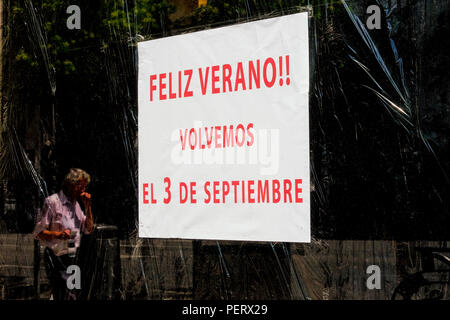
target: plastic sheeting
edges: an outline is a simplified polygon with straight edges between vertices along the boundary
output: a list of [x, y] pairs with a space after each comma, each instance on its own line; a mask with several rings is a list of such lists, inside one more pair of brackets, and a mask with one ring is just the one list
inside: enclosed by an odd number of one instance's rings
[[[444, 0], [316, 1], [209, 1], [205, 2], [144, 0], [96, 1], [2, 0], [1, 134], [0, 175], [2, 187], [0, 202], [0, 299], [50, 299], [50, 292], [42, 261], [42, 249], [31, 236], [37, 210], [48, 195], [58, 191], [63, 177], [69, 167], [80, 167], [90, 173], [96, 232], [83, 240], [85, 273], [81, 298], [86, 299], [352, 299], [448, 299], [449, 267], [449, 128], [449, 2]], [[137, 237], [137, 65], [136, 42], [307, 10], [310, 14], [311, 82], [310, 99], [311, 199], [311, 226], [313, 242], [306, 244], [141, 239]], [[66, 8], [73, 4], [80, 5], [82, 19], [80, 30], [68, 30]], [[381, 273], [381, 289], [369, 289], [367, 267], [377, 265]], [[373, 13], [366, 10], [371, 4], [380, 8], [380, 29], [369, 29], [367, 21]]]

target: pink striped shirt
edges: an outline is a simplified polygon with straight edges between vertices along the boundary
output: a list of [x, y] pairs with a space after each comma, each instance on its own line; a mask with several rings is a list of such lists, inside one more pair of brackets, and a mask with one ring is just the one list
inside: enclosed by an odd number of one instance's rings
[[[44, 230], [62, 232], [67, 229], [72, 231], [76, 231], [75, 243], [75, 247], [78, 248], [80, 244], [81, 232], [88, 234], [85, 224], [86, 218], [78, 202], [77, 201], [73, 202], [66, 196], [62, 190], [45, 199], [43, 206], [38, 218], [33, 234], [36, 239], [38, 234]], [[41, 243], [50, 248], [54, 251], [55, 255], [59, 256], [68, 253], [68, 240], [55, 239], [48, 241], [39, 239]]]

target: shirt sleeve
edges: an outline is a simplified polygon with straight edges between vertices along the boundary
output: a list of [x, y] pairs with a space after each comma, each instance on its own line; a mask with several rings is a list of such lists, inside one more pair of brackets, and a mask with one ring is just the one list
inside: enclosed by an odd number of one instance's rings
[[38, 240], [37, 236], [43, 231], [48, 230], [52, 220], [54, 214], [54, 210], [52, 204], [47, 198], [44, 202], [42, 209], [38, 215], [38, 217], [33, 233], [34, 238]]

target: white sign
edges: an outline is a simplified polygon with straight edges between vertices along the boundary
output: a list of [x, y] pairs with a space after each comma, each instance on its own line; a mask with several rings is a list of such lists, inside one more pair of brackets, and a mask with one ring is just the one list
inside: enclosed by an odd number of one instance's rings
[[139, 237], [294, 242], [310, 242], [309, 114], [308, 110], [309, 72], [307, 12], [138, 43], [139, 67], [138, 89], [139, 157]]

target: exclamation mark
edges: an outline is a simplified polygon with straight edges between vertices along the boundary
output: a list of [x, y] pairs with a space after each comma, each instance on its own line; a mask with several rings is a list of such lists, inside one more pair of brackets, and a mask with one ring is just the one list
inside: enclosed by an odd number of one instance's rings
[[287, 55], [286, 58], [286, 70], [287, 74], [286, 85], [290, 85], [290, 81], [289, 74], [290, 74], [289, 55]]
[[279, 63], [280, 77], [279, 82], [280, 86], [283, 86], [283, 81], [282, 77], [283, 73], [282, 61], [282, 57], [280, 55], [279, 59]]

